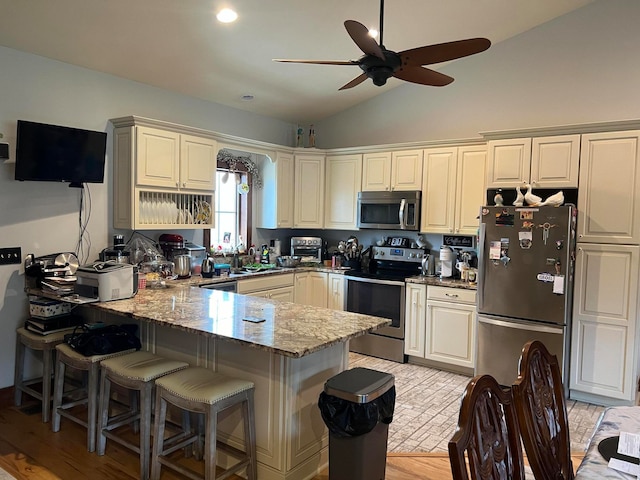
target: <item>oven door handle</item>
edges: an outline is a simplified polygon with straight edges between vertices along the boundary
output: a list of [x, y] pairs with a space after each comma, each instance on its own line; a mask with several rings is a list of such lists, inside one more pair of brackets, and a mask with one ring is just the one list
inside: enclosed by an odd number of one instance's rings
[[402, 198], [400, 203], [399, 212], [399, 219], [400, 229], [404, 230], [405, 228], [406, 230], [406, 222], [405, 213], [406, 199]]
[[347, 275], [345, 275], [345, 279], [350, 281], [379, 284], [390, 285], [400, 286], [404, 287], [406, 282], [402, 281], [386, 280], [360, 277], [356, 277]]

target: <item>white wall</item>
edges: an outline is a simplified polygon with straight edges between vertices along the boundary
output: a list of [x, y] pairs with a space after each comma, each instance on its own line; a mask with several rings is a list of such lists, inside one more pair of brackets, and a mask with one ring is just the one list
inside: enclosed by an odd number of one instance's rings
[[640, 43], [640, 2], [632, 0], [601, 0], [502, 43], [494, 45], [486, 52], [459, 60], [443, 67], [442, 72], [454, 77], [455, 81], [448, 86], [439, 88], [405, 83], [383, 95], [335, 116], [315, 123], [318, 145], [323, 148], [330, 148], [427, 140], [435, 140], [479, 137], [478, 132], [486, 131], [640, 118], [640, 63], [637, 56]]
[[[295, 125], [165, 91], [134, 82], [0, 47], [0, 131], [5, 137], [0, 141], [9, 142], [11, 161], [0, 163], [0, 247], [21, 246], [23, 257], [28, 253], [39, 255], [75, 250], [78, 236], [79, 190], [70, 188], [65, 184], [42, 182], [18, 182], [14, 180], [16, 121], [20, 119], [109, 132], [105, 184], [90, 184], [91, 202], [91, 219], [88, 226], [91, 244], [87, 259], [91, 260], [110, 243], [112, 211], [111, 207], [112, 149], [109, 119], [129, 115], [137, 115], [283, 145], [292, 145]], [[22, 265], [0, 266], [0, 346], [0, 389], [13, 384], [15, 328], [25, 320], [28, 308], [24, 287], [24, 270]]]

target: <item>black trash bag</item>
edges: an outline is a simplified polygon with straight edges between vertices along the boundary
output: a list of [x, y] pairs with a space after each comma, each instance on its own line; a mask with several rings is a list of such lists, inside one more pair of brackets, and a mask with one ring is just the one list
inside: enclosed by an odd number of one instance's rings
[[396, 393], [394, 385], [387, 392], [371, 402], [358, 404], [321, 392], [318, 405], [320, 409], [322, 417], [330, 432], [335, 435], [341, 437], [357, 436], [366, 434], [373, 430], [379, 421], [389, 425], [393, 419]]
[[131, 349], [140, 350], [142, 344], [136, 334], [138, 326], [134, 324], [124, 324], [122, 325], [110, 325], [99, 328], [89, 329], [83, 326], [75, 328], [73, 333], [65, 335], [65, 341], [71, 348], [85, 356], [102, 355], [118, 352]]

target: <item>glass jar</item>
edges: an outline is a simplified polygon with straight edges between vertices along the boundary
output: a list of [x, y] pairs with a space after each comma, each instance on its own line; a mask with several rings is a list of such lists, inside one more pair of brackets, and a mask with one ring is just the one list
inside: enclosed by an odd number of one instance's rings
[[166, 287], [166, 280], [172, 280], [176, 278], [173, 272], [174, 270], [174, 263], [163, 258], [158, 258], [156, 259], [140, 263], [140, 273], [145, 274], [146, 278], [146, 287], [151, 288]]

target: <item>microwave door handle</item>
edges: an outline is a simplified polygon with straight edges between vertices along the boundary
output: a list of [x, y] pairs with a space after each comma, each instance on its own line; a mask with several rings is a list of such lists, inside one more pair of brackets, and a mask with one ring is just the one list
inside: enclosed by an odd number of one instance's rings
[[399, 219], [400, 229], [404, 230], [405, 228], [406, 230], [405, 212], [406, 200], [407, 199], [403, 198], [400, 203], [399, 214]]

